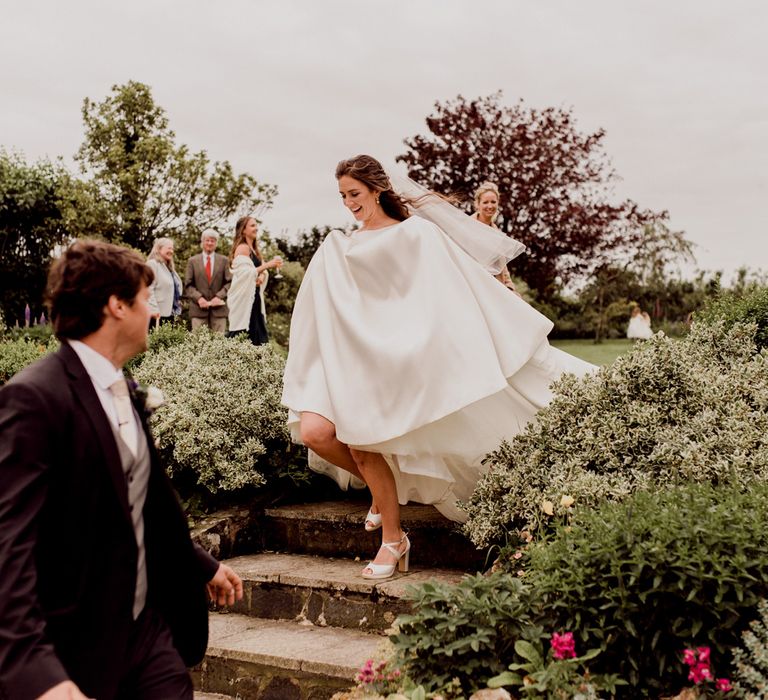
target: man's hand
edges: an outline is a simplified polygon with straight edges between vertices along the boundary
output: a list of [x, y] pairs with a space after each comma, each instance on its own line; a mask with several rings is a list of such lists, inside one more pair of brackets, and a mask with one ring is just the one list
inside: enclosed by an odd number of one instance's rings
[[200, 308], [202, 309], [206, 309], [210, 306], [210, 302], [202, 296], [197, 299], [197, 303]]
[[215, 296], [208, 302], [211, 307], [219, 307], [224, 305], [226, 303], [219, 297]]
[[73, 682], [68, 680], [62, 682], [51, 688], [38, 698], [38, 700], [89, 700], [79, 689]]
[[208, 592], [211, 600], [220, 606], [229, 605], [233, 605], [235, 601], [243, 599], [243, 586], [242, 581], [238, 575], [228, 566], [224, 564], [220, 564], [216, 573], [207, 585]]

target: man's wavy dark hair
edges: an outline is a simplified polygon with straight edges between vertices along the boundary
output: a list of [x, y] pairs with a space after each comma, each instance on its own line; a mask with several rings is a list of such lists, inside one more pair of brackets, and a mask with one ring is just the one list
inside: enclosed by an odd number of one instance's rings
[[46, 298], [54, 331], [57, 338], [80, 339], [98, 330], [104, 321], [104, 308], [112, 295], [132, 305], [143, 284], [149, 286], [154, 278], [153, 272], [138, 253], [126, 248], [97, 240], [78, 240], [69, 246], [58, 260], [54, 262], [49, 273], [46, 291]]

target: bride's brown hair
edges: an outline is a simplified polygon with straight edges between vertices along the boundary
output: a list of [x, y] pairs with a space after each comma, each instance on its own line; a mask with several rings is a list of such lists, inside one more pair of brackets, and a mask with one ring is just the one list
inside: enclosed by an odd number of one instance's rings
[[336, 167], [335, 176], [337, 180], [344, 176], [348, 176], [361, 182], [374, 191], [379, 193], [378, 201], [387, 215], [399, 221], [407, 219], [411, 215], [405, 200], [393, 190], [388, 177], [382, 165], [374, 158], [368, 155], [359, 155], [354, 157], [340, 161]]

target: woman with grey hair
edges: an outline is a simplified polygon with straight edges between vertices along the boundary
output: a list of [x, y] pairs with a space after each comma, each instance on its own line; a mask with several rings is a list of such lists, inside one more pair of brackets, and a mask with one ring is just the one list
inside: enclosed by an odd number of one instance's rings
[[152, 312], [152, 324], [156, 325], [171, 322], [181, 314], [181, 293], [182, 287], [181, 280], [175, 269], [174, 260], [174, 241], [164, 236], [155, 240], [153, 247], [148, 257], [147, 264], [152, 270], [155, 278], [150, 286], [150, 294], [149, 305]]

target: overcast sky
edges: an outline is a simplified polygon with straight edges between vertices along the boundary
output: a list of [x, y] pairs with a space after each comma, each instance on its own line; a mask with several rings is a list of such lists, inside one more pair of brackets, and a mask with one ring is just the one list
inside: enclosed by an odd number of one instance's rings
[[644, 207], [669, 210], [671, 227], [684, 230], [696, 245], [699, 268], [731, 271], [742, 265], [768, 270], [768, 40], [768, 5], [758, 0], [644, 0], [640, 2], [609, 0], [393, 0], [374, 2], [366, 0], [134, 0], [128, 3], [103, 0], [4, 0], [0, 18], [0, 145], [22, 151], [29, 158], [64, 156], [68, 164], [82, 140], [81, 104], [84, 97], [102, 101], [113, 85], [135, 80], [150, 84], [156, 102], [165, 108], [179, 141], [280, 188], [274, 207], [262, 217], [272, 232], [352, 221], [339, 202], [332, 170], [339, 159], [364, 151], [389, 164], [404, 150], [403, 139], [425, 131], [425, 120], [437, 100], [484, 96], [501, 89], [508, 105], [522, 97], [530, 107], [571, 106], [582, 131], [606, 128], [605, 148], [622, 180], [616, 187], [616, 198], [630, 197]]

